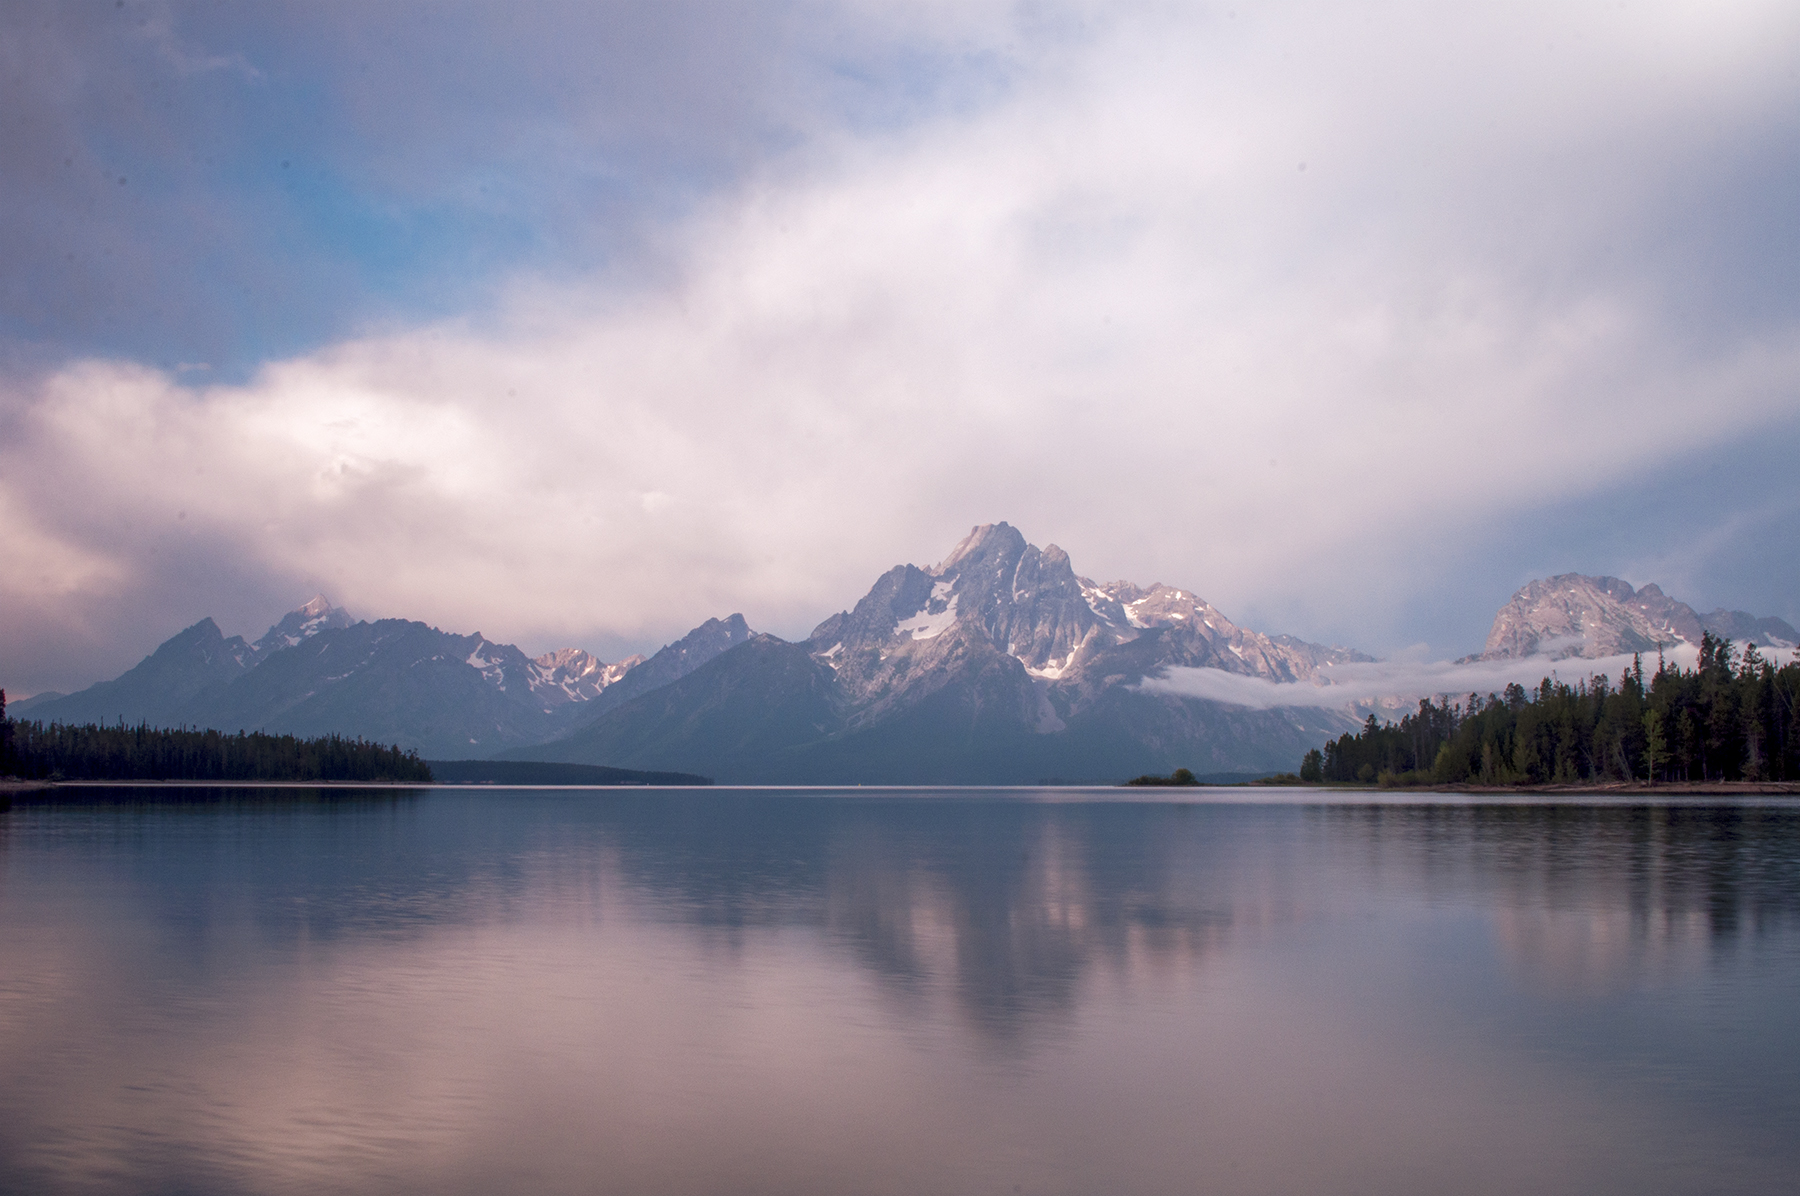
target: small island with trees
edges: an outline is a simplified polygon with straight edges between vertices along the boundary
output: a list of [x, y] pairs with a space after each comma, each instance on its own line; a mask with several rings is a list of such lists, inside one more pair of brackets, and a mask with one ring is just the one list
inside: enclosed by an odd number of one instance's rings
[[1124, 786], [1153, 787], [1196, 787], [1203, 784], [1190, 769], [1183, 767], [1166, 776], [1154, 774], [1145, 774], [1124, 782]]

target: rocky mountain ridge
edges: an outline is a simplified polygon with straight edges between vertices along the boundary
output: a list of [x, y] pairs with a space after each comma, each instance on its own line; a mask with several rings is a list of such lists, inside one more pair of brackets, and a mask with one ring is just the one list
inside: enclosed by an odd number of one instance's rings
[[1468, 659], [1495, 660], [1542, 655], [1551, 659], [1596, 658], [1632, 653], [1649, 653], [1678, 644], [1698, 644], [1705, 632], [1767, 647], [1792, 649], [1800, 640], [1800, 633], [1781, 619], [1719, 608], [1703, 616], [1687, 604], [1668, 597], [1656, 583], [1637, 588], [1619, 578], [1566, 574], [1533, 581], [1518, 590], [1497, 613], [1483, 652]]

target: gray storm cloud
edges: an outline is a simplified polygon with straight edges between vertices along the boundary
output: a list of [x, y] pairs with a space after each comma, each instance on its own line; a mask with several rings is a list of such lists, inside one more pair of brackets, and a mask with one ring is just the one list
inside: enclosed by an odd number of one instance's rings
[[243, 385], [194, 386], [166, 371], [115, 360], [81, 360], [8, 386], [0, 461], [0, 532], [14, 685], [71, 685], [129, 663], [167, 630], [210, 612], [252, 628], [316, 588], [364, 615], [403, 614], [534, 646], [649, 646], [728, 609], [786, 635], [851, 602], [896, 560], [935, 560], [972, 522], [1003, 518], [1069, 549], [1082, 572], [1190, 585], [1236, 617], [1301, 595], [1294, 632], [1342, 622], [1344, 608], [1415, 602], [1431, 583], [1420, 549], [1532, 505], [1606, 491], [1707, 447], [1800, 418], [1800, 324], [1791, 301], [1751, 304], [1756, 318], [1694, 320], [1682, 297], [1732, 284], [1692, 267], [1693, 171], [1719, 159], [1721, 135], [1750, 154], [1793, 110], [1795, 9], [1750, 3], [1719, 6], [1275, 6], [1239, 12], [1138, 8], [1022, 42], [1010, 8], [980, 9], [955, 29], [970, 53], [1004, 57], [1004, 84], [974, 101], [904, 121], [822, 128], [659, 231], [666, 265], [648, 276], [516, 274], [497, 313], [370, 334], [269, 364]]

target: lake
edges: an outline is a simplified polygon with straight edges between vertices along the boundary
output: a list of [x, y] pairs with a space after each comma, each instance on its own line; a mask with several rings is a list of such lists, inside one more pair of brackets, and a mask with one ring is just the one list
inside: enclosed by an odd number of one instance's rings
[[1321, 804], [1318, 791], [307, 790], [69, 790], [0, 815], [0, 1191], [26, 1193], [1679, 1193], [1792, 1191], [1800, 1156], [1800, 810], [1796, 803], [1480, 804], [1450, 797]]

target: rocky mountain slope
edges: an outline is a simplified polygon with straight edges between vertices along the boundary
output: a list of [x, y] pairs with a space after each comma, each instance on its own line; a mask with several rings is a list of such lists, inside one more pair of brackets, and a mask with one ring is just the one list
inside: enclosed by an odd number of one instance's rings
[[77, 693], [34, 702], [20, 712], [45, 721], [148, 723], [161, 726], [180, 725], [195, 708], [276, 652], [298, 645], [323, 632], [346, 628], [354, 622], [348, 614], [319, 595], [285, 616], [252, 645], [239, 636], [227, 638], [209, 617], [173, 636], [138, 665], [112, 681], [102, 682]]
[[1634, 652], [1656, 652], [1658, 645], [1697, 644], [1704, 632], [1727, 636], [1740, 644], [1754, 642], [1764, 647], [1791, 648], [1800, 642], [1800, 633], [1780, 619], [1718, 609], [1702, 616], [1687, 604], [1668, 597], [1655, 583], [1637, 589], [1617, 578], [1566, 574], [1532, 582], [1519, 590], [1497, 614], [1480, 659], [1489, 660], [1541, 655], [1554, 659], [1603, 657]]
[[1043, 779], [1107, 779], [1151, 769], [1254, 771], [1289, 768], [1307, 748], [1355, 721], [1346, 714], [1308, 709], [1246, 710], [1197, 699], [1141, 692], [1138, 682], [1173, 665], [1214, 668], [1275, 681], [1305, 681], [1324, 664], [1371, 659], [1353, 652], [1242, 629], [1185, 589], [1081, 578], [1062, 549], [1029, 545], [1018, 531], [1003, 523], [978, 527], [936, 567], [896, 566], [854, 608], [826, 619], [801, 644], [757, 636], [680, 680], [622, 704], [556, 742], [507, 753], [515, 757], [700, 771], [722, 779], [785, 782], [1031, 782]]
[[171, 637], [141, 662], [114, 680], [101, 682], [73, 694], [15, 704], [10, 709], [16, 715], [46, 722], [84, 723], [145, 722], [159, 726], [180, 726], [189, 707], [228, 685], [246, 672], [255, 653], [241, 636], [225, 637], [212, 618], [206, 618]]

